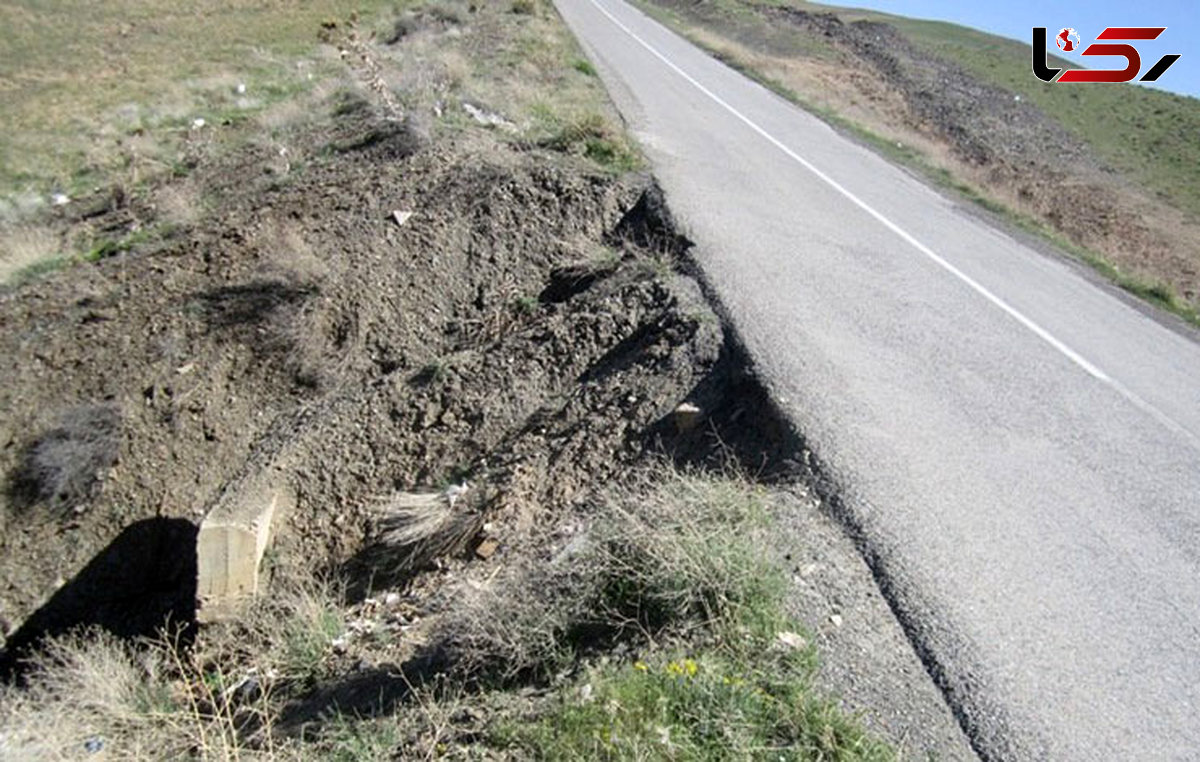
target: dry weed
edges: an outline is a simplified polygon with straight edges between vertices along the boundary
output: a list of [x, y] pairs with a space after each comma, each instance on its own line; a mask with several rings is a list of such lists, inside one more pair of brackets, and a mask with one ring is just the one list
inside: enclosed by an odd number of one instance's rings
[[28, 268], [53, 259], [62, 253], [62, 243], [60, 237], [47, 228], [34, 225], [17, 225], [9, 227], [0, 227], [0, 283], [6, 283]]
[[164, 185], [155, 191], [154, 202], [157, 218], [163, 222], [173, 226], [188, 226], [194, 224], [203, 214], [201, 196], [194, 184], [185, 181]]
[[605, 490], [596, 501], [590, 527], [550, 559], [507, 570], [505, 585], [474, 592], [446, 626], [446, 637], [455, 662], [462, 672], [504, 682], [516, 679], [542, 679], [555, 675], [582, 653], [630, 640], [645, 642], [681, 636], [695, 629], [720, 626], [735, 608], [747, 602], [771, 578], [750, 544], [754, 532], [760, 530], [766, 514], [761, 493], [742, 477], [717, 478], [684, 473], [666, 467], [647, 470]]
[[40, 436], [27, 450], [22, 464], [9, 485], [10, 493], [17, 505], [27, 508], [37, 503], [47, 503], [55, 511], [66, 513], [90, 499], [94, 495], [99, 475], [117, 461], [120, 448], [120, 412], [112, 405], [83, 405], [71, 409], [61, 416], [55, 426]]
[[482, 528], [483, 516], [467, 497], [469, 488], [465, 485], [453, 485], [444, 493], [399, 493], [379, 501], [375, 509], [373, 539], [364, 552], [363, 557], [376, 585], [396, 584], [437, 559], [464, 552]]

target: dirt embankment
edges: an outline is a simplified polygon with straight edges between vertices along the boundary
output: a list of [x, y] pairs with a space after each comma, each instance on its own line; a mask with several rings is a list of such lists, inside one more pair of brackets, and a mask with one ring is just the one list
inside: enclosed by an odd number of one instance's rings
[[[293, 476], [300, 505], [279, 536], [279, 551], [331, 566], [345, 562], [363, 547], [374, 502], [399, 490], [434, 489], [468, 480], [478, 515], [506, 524], [506, 543], [539, 522], [542, 515], [655, 448], [656, 426], [716, 369], [722, 350], [721, 330], [694, 283], [682, 276], [646, 181], [580, 169], [580, 161], [469, 136], [416, 152], [414, 139], [364, 106], [344, 112], [330, 132], [313, 137], [338, 149], [291, 183], [278, 183], [269, 156], [249, 151], [205, 170], [204, 187], [222, 190], [226, 208], [151, 253], [132, 253], [65, 271], [5, 296], [0, 304], [4, 420], [2, 467], [6, 480], [0, 596], [6, 621], [16, 626], [125, 528], [153, 517], [196, 520], [230, 479], [282, 442], [299, 441], [302, 463]], [[153, 209], [118, 209], [106, 215], [151, 217]], [[399, 225], [393, 211], [414, 213]]]

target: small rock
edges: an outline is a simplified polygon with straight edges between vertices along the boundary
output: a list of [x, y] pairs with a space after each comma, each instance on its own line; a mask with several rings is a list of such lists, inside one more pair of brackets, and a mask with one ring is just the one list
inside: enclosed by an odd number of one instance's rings
[[399, 604], [401, 600], [401, 597], [399, 593], [393, 591], [386, 594], [384, 598], [384, 606], [393, 607]]
[[688, 402], [684, 402], [677, 406], [673, 413], [674, 421], [677, 430], [681, 432], [686, 432], [695, 428], [700, 422], [702, 415], [701, 409], [695, 404]]
[[499, 127], [509, 129], [515, 127], [514, 124], [500, 115], [494, 112], [488, 111], [464, 100], [462, 104], [463, 109], [479, 124], [487, 126]]
[[242, 95], [246, 93], [246, 85], [243, 83], [239, 83], [235, 88], [237, 94]]
[[796, 650], [801, 650], [807, 647], [807, 642], [802, 636], [794, 632], [786, 631], [778, 633], [777, 637], [777, 641], [782, 645], [789, 649]]
[[192, 129], [200, 129], [206, 126], [206, 120], [202, 118], [195, 118], [192, 122]]
[[841, 627], [843, 623], [843, 619], [841, 615], [837, 614], [832, 614], [829, 618], [830, 622], [836, 627]]
[[403, 226], [415, 213], [411, 211], [394, 210], [391, 214], [392, 218], [398, 226]]
[[489, 559], [495, 553], [499, 546], [499, 542], [492, 538], [487, 538], [480, 543], [475, 549], [475, 553], [480, 559], [485, 560]]
[[66, 194], [60, 193], [54, 193], [51, 197], [51, 201], [54, 206], [62, 206], [67, 204], [70, 202], [70, 198]]
[[[463, 497], [468, 492], [470, 488], [469, 482], [465, 481], [460, 484], [449, 486], [444, 493], [449, 505], [449, 507], [453, 509], [457, 501]], [[446, 417], [444, 414], [443, 420], [444, 422]]]
[[194, 363], [188, 363], [175, 369], [175, 372], [179, 375], [185, 375], [191, 372], [195, 368]]

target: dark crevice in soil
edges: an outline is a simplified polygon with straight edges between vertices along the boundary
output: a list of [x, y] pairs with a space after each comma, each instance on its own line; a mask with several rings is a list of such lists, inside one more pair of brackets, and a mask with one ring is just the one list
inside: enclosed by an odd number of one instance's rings
[[545, 304], [557, 304], [566, 301], [572, 297], [585, 291], [598, 281], [614, 273], [619, 263], [603, 264], [582, 263], [557, 268], [551, 272], [549, 282], [539, 295], [538, 300]]
[[660, 420], [646, 432], [647, 439], [654, 442], [675, 464], [685, 468], [730, 469], [765, 484], [786, 484], [806, 480], [804, 441], [797, 436], [755, 374], [744, 349], [727, 324], [724, 329], [726, 338], [718, 364], [687, 396], [684, 402], [693, 404], [703, 412], [705, 419], [691, 430], [680, 430], [677, 416], [671, 415]]
[[316, 287], [309, 285], [299, 286], [271, 280], [256, 280], [246, 284], [221, 287], [198, 295], [204, 306], [209, 324], [215, 329], [235, 329], [247, 327], [252, 329], [265, 321], [277, 310], [298, 304], [316, 294]]
[[681, 259], [693, 244], [687, 237], [680, 233], [661, 188], [656, 181], [651, 181], [634, 206], [629, 209], [606, 239], [611, 243], [629, 243], [651, 252], [666, 253]]

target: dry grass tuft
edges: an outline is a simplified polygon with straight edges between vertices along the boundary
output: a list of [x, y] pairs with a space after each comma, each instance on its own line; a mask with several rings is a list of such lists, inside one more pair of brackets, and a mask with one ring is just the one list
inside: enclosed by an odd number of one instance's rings
[[240, 754], [239, 726], [247, 723], [249, 714], [261, 714], [261, 706], [237, 705], [232, 692], [223, 691], [220, 682], [202, 673], [182, 655], [166, 645], [145, 649], [116, 639], [104, 632], [54, 639], [35, 659], [27, 687], [0, 686], [0, 756], [13, 759], [65, 760], [82, 758], [103, 752], [110, 758], [144, 760], [196, 754], [200, 759], [234, 759]]
[[609, 488], [595, 503], [591, 527], [550, 559], [509, 571], [507, 585], [477, 593], [447, 626], [447, 638], [461, 671], [504, 682], [519, 679], [544, 679], [557, 673], [581, 654], [629, 640], [643, 643], [684, 636], [695, 630], [724, 626], [735, 612], [766, 598], [778, 580], [752, 546], [752, 535], [763, 528], [766, 513], [761, 491], [739, 477], [716, 479], [663, 468], [643, 473], [622, 485]]
[[9, 227], [0, 227], [0, 284], [20, 281], [23, 273], [43, 263], [50, 262], [61, 255], [63, 249], [60, 237], [46, 228], [33, 225], [17, 225]]
[[303, 745], [278, 733], [273, 725], [290, 696], [311, 686], [322, 673], [333, 639], [343, 632], [338, 585], [309, 579], [297, 573], [287, 575], [289, 582], [278, 585], [239, 622], [214, 625], [203, 632], [194, 647], [186, 648], [167, 635], [153, 642], [124, 642], [102, 631], [77, 634], [48, 641], [34, 657], [24, 686], [0, 686], [0, 759], [68, 760], [103, 753], [107, 759], [156, 760], [178, 757], [205, 760], [305, 758]]
[[155, 211], [159, 220], [169, 225], [179, 227], [192, 225], [202, 217], [204, 211], [199, 190], [192, 184], [185, 181], [165, 185], [157, 189], [154, 196]]
[[435, 559], [463, 553], [479, 533], [483, 523], [482, 513], [470, 506], [462, 485], [450, 487], [445, 493], [398, 493], [380, 502], [375, 511], [373, 540], [364, 553], [364, 558], [378, 584], [393, 584], [403, 580], [416, 571], [429, 566]]
[[112, 405], [83, 405], [67, 411], [59, 420], [56, 426], [42, 435], [27, 449], [23, 463], [9, 485], [10, 494], [17, 505], [27, 508], [39, 503], [46, 503], [55, 511], [65, 514], [91, 498], [95, 491], [98, 479], [103, 470], [116, 463], [120, 448], [120, 413]]

